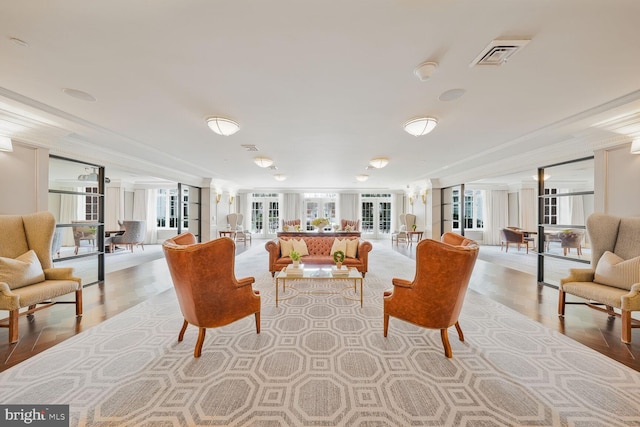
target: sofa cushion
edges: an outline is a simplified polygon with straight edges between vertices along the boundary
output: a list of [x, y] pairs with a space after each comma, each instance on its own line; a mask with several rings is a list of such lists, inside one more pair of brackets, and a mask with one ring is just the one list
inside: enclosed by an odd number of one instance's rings
[[292, 239], [293, 245], [293, 250], [297, 252], [302, 256], [308, 256], [309, 252], [305, 240], [303, 239], [295, 240], [297, 239]]
[[45, 280], [45, 276], [40, 262], [34, 250], [30, 250], [14, 259], [12, 258], [0, 257], [0, 282], [4, 282], [8, 284], [11, 289], [15, 289], [41, 282]]
[[640, 257], [636, 257], [628, 260], [625, 260], [619, 256], [609, 251], [605, 251], [597, 264], [595, 272], [595, 282], [606, 285], [629, 290], [634, 283], [640, 282]]
[[338, 251], [342, 251], [345, 255], [347, 251], [347, 239], [342, 239], [335, 238], [333, 242], [332, 246], [330, 250], [330, 256], [333, 257], [333, 254]]
[[356, 258], [357, 256], [357, 252], [359, 243], [358, 239], [347, 239], [346, 242], [346, 247], [345, 256], [348, 258]]
[[288, 257], [293, 249], [293, 240], [290, 240], [280, 239], [279, 244], [280, 242], [281, 253], [281, 257]]

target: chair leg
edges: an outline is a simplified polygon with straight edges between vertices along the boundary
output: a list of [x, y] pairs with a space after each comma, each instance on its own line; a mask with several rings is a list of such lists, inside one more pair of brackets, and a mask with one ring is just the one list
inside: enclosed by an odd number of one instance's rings
[[455, 326], [455, 327], [457, 331], [459, 338], [460, 341], [463, 342], [464, 342], [464, 336], [461, 328], [458, 321], [457, 323], [456, 321]]
[[184, 320], [183, 325], [179, 334], [178, 341], [179, 342], [183, 341], [184, 335], [188, 325], [188, 321]]
[[441, 334], [441, 339], [444, 347], [445, 355], [448, 358], [452, 358], [452, 352], [450, 344], [448, 338], [448, 332], [446, 328], [444, 328], [440, 330]]
[[76, 316], [82, 316], [83, 312], [83, 303], [82, 292], [82, 288], [81, 288], [75, 292], [76, 296]]
[[9, 334], [8, 336], [10, 344], [17, 343], [19, 335], [18, 331], [19, 311], [20, 310], [17, 309], [9, 311]]
[[201, 356], [202, 348], [206, 333], [206, 328], [202, 327], [199, 328], [199, 333], [197, 342], [194, 351], [194, 357], [197, 358]]
[[383, 336], [386, 337], [387, 337], [389, 322], [389, 316], [388, 314], [384, 314], [384, 320], [383, 325], [384, 323], [383, 330]]
[[260, 313], [259, 311], [255, 313], [256, 331], [258, 335], [260, 332]]
[[631, 343], [631, 328], [632, 330], [631, 321], [631, 311], [627, 310], [622, 310], [621, 316], [622, 320], [621, 338], [622, 342], [629, 344]]
[[562, 317], [564, 317], [565, 313], [565, 292], [560, 289], [559, 290], [558, 309], [558, 315]]

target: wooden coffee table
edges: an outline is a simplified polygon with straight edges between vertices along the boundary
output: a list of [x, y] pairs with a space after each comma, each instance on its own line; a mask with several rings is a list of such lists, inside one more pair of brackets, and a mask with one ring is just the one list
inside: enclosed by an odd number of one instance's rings
[[[279, 286], [282, 282], [282, 291], [285, 292], [287, 288], [287, 281], [348, 281], [353, 281], [353, 290], [357, 295], [357, 285], [360, 284], [360, 292], [359, 299], [361, 307], [363, 306], [363, 278], [362, 273], [355, 268], [349, 268], [349, 275], [333, 275], [331, 272], [332, 266], [324, 265], [319, 265], [311, 267], [303, 267], [302, 271], [302, 275], [297, 274], [295, 275], [287, 274], [286, 267], [276, 273], [275, 278], [276, 291], [275, 296], [276, 307], [278, 306], [279, 296]], [[351, 289], [351, 285], [338, 292], [326, 290], [327, 291], [309, 291], [303, 293], [341, 293], [347, 289]], [[282, 299], [284, 300], [292, 298], [303, 292], [298, 292], [293, 295]], [[356, 300], [358, 299], [348, 297], [343, 295], [347, 299]], [[295, 289], [293, 286], [289, 285], [289, 289]]]

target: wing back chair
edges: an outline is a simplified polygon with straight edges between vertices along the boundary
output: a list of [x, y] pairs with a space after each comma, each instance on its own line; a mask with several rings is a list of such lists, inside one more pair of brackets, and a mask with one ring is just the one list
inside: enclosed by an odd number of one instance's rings
[[[621, 340], [626, 343], [631, 343], [631, 329], [640, 326], [631, 316], [632, 311], [640, 311], [640, 217], [620, 217], [598, 213], [588, 216], [586, 227], [591, 244], [591, 269], [571, 269], [568, 277], [561, 279], [559, 290], [558, 313], [561, 317], [565, 314], [566, 293], [585, 299], [590, 307], [606, 312], [611, 316], [621, 316]], [[613, 308], [620, 310], [618, 314]], [[605, 308], [597, 306], [604, 304]]]
[[[341, 230], [348, 231], [359, 231], [360, 229], [360, 220], [351, 220], [341, 219]], [[348, 225], [350, 228], [350, 230], [346, 230]]]
[[284, 220], [283, 218], [282, 223], [282, 227], [283, 231], [296, 231], [296, 225], [299, 229], [301, 224], [301, 219], [288, 220]]
[[404, 241], [406, 244], [409, 241], [407, 231], [408, 231], [406, 214], [399, 214], [399, 230], [391, 234], [392, 245], [395, 240], [396, 246], [400, 241]]
[[234, 272], [235, 252], [235, 243], [232, 239], [225, 237], [198, 244], [194, 235], [188, 232], [167, 240], [162, 245], [184, 321], [177, 341], [182, 341], [187, 327], [190, 324], [199, 328], [199, 334], [193, 357], [200, 357], [207, 328], [224, 326], [254, 313], [257, 334], [260, 332], [260, 311], [261, 305], [259, 292], [252, 287], [253, 277], [237, 279]]
[[[76, 316], [82, 316], [82, 289], [81, 278], [73, 276], [73, 268], [53, 268], [51, 251], [56, 219], [48, 211], [25, 215], [0, 215], [0, 310], [9, 310], [8, 324], [0, 323], [0, 327], [9, 327], [9, 343], [18, 342], [18, 316], [26, 314], [30, 315], [34, 312], [56, 303], [72, 303], [76, 305]], [[75, 301], [51, 301], [52, 299], [75, 292]], [[26, 307], [27, 311], [19, 311]]]
[[146, 231], [146, 221], [143, 220], [131, 221], [124, 220], [121, 226], [125, 230], [123, 234], [112, 236], [110, 241], [111, 251], [112, 253], [116, 245], [120, 244], [124, 245], [133, 252], [134, 246], [139, 245], [144, 251], [144, 242]]
[[447, 235], [444, 240], [461, 244], [456, 245], [429, 239], [423, 239], [416, 246], [416, 271], [413, 281], [396, 278], [392, 279], [393, 289], [384, 293], [383, 301], [384, 307], [384, 336], [387, 336], [390, 316], [395, 317], [426, 328], [439, 329], [446, 357], [452, 357], [452, 352], [448, 337], [448, 328], [455, 325], [460, 340], [465, 341], [458, 320], [468, 285], [478, 253], [478, 244], [473, 240]]

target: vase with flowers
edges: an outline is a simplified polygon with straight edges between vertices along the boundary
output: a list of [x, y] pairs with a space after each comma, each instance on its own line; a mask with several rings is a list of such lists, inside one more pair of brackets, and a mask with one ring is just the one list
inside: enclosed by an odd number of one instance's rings
[[330, 223], [328, 219], [323, 217], [319, 217], [312, 220], [311, 223], [312, 226], [316, 227], [316, 228], [318, 232], [322, 232], [324, 231], [324, 227], [328, 226]]
[[294, 250], [292, 250], [289, 255], [293, 262], [293, 266], [294, 268], [298, 268], [300, 263], [301, 255], [300, 253]]
[[333, 253], [333, 259], [336, 264], [337, 269], [341, 269], [345, 256], [344, 252], [340, 250], [338, 250]]

